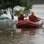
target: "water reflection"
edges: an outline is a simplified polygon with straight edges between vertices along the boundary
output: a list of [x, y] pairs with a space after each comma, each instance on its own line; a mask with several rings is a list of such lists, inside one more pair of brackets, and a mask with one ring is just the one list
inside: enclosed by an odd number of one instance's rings
[[[44, 44], [43, 40], [44, 42], [44, 35], [43, 37], [44, 33], [43, 35], [44, 32], [43, 31], [44, 29], [37, 29], [31, 28], [33, 29], [19, 29], [17, 30], [21, 30], [13, 34], [14, 36], [12, 39], [11, 34], [10, 32], [0, 32], [0, 44]], [[21, 32], [20, 33], [20, 31], [21, 31]]]

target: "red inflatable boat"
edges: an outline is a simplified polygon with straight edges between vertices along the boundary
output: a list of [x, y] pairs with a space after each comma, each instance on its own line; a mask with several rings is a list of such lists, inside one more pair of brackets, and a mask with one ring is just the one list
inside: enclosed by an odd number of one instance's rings
[[41, 20], [35, 16], [33, 14], [33, 12], [31, 16], [28, 17], [30, 18], [26, 20], [26, 18], [24, 21], [24, 16], [21, 15], [18, 19], [18, 23], [16, 24], [17, 28], [36, 28], [41, 26], [42, 24]]

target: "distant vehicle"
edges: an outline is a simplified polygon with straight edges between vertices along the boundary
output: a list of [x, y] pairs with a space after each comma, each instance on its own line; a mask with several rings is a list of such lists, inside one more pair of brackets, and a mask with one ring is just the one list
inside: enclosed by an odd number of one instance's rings
[[9, 27], [9, 25], [10, 19], [7, 17], [1, 17], [0, 15], [0, 30], [2, 30], [3, 28], [3, 30]]
[[[16, 20], [8, 19], [10, 18], [6, 17], [0, 16], [0, 30], [2, 31], [6, 30], [5, 31], [9, 29], [10, 28], [13, 28], [14, 25], [16, 28]], [[10, 30], [11, 30], [12, 29], [10, 29]]]

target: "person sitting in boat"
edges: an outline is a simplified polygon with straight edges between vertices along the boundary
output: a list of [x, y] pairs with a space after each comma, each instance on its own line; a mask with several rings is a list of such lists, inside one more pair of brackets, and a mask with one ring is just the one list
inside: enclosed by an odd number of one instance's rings
[[18, 18], [18, 20], [24, 20], [24, 16], [21, 14]]
[[35, 22], [39, 21], [40, 19], [36, 16], [35, 15], [33, 11], [31, 16], [29, 16], [29, 20]]

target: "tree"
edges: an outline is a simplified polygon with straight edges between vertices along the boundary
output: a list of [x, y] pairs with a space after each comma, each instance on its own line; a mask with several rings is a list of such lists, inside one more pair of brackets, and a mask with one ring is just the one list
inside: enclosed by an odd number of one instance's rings
[[20, 5], [21, 6], [25, 6], [26, 8], [26, 10], [31, 9], [32, 5], [34, 0], [21, 0], [19, 1]]

